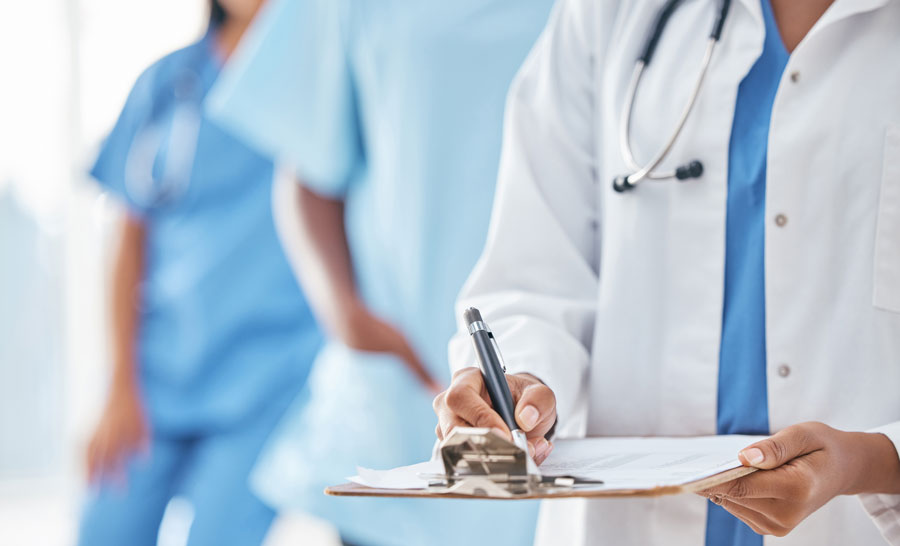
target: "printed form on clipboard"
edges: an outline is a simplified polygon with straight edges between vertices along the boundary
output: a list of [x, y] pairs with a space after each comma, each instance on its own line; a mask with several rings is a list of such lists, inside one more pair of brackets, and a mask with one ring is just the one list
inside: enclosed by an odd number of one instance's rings
[[389, 470], [357, 469], [358, 474], [350, 478], [348, 483], [327, 488], [326, 494], [340, 496], [524, 499], [546, 498], [659, 496], [695, 492], [747, 475], [755, 470], [742, 466], [738, 458], [738, 451], [765, 437], [734, 435], [675, 438], [651, 437], [563, 439], [556, 441], [554, 451], [535, 473], [527, 471], [527, 454], [506, 438], [491, 430], [461, 427], [454, 430], [441, 444], [430, 461]]

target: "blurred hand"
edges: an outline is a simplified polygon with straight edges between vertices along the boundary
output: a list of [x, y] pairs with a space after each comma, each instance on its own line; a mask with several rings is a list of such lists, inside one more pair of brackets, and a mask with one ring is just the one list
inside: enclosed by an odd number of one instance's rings
[[[476, 368], [466, 368], [454, 374], [450, 387], [435, 398], [434, 408], [439, 420], [435, 435], [442, 440], [457, 426], [495, 428], [510, 437], [509, 430], [500, 415], [493, 410], [480, 370]], [[555, 395], [552, 390], [532, 375], [526, 374], [506, 375], [514, 402], [516, 422], [526, 434], [532, 455], [537, 464], [541, 464], [552, 451], [553, 445], [545, 437], [557, 420]]]
[[437, 379], [433, 377], [417, 355], [402, 333], [394, 327], [370, 312], [366, 306], [358, 302], [354, 302], [344, 314], [344, 319], [340, 321], [338, 336], [348, 347], [356, 350], [391, 354], [401, 359], [409, 370], [433, 396], [439, 393], [443, 388]]
[[125, 466], [129, 458], [138, 453], [149, 454], [149, 433], [136, 386], [133, 382], [121, 381], [114, 381], [110, 391], [106, 406], [98, 424], [89, 442], [87, 450], [87, 471], [89, 481], [93, 483], [109, 478], [124, 482]]
[[900, 460], [891, 441], [885, 435], [839, 431], [821, 423], [810, 422], [788, 427], [770, 438], [753, 444], [742, 450], [739, 456], [742, 463], [760, 470], [748, 476], [699, 492], [743, 521], [759, 534], [785, 536], [808, 516], [836, 496], [865, 493], [900, 493]]

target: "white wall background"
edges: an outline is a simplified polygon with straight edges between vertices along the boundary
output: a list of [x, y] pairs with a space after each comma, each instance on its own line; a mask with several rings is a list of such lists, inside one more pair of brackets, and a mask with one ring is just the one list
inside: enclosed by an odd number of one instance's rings
[[103, 318], [106, 251], [109, 227], [117, 214], [84, 176], [97, 145], [116, 117], [135, 78], [152, 60], [200, 35], [206, 18], [204, 0], [30, 0], [0, 3], [0, 544], [72, 544], [82, 484], [82, 445], [103, 400], [107, 367]]
[[[200, 37], [206, 24], [206, 0], [28, 0], [0, 2], [0, 545], [65, 546], [74, 543], [83, 486], [83, 446], [104, 400], [108, 372], [105, 288], [111, 233], [119, 212], [97, 190], [86, 174], [100, 141], [113, 124], [135, 79], [145, 67], [166, 53]], [[286, 544], [333, 544], [336, 536], [328, 526], [296, 514], [276, 522], [267, 546]], [[175, 516], [160, 534], [160, 546], [183, 544], [185, 519]], [[182, 503], [172, 503], [170, 512], [191, 513]]]

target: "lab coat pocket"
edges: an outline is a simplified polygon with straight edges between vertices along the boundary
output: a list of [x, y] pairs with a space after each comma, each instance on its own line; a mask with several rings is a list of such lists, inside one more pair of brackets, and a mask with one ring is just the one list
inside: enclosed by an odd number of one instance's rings
[[900, 125], [888, 126], [885, 142], [882, 175], [876, 231], [874, 263], [874, 283], [873, 302], [876, 307], [900, 313]]

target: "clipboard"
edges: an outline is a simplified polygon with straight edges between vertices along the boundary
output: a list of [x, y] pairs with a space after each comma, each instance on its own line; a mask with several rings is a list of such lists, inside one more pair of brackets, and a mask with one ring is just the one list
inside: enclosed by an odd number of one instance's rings
[[601, 498], [654, 497], [698, 492], [745, 476], [755, 471], [752, 467], [737, 467], [708, 477], [682, 484], [639, 489], [609, 489], [599, 481], [583, 480], [575, 476], [544, 476], [527, 473], [527, 456], [518, 446], [489, 429], [459, 427], [441, 444], [440, 451], [445, 474], [427, 476], [429, 486], [422, 489], [396, 489], [376, 488], [354, 483], [346, 483], [325, 488], [325, 494], [330, 496], [359, 497], [520, 500], [576, 498]]

